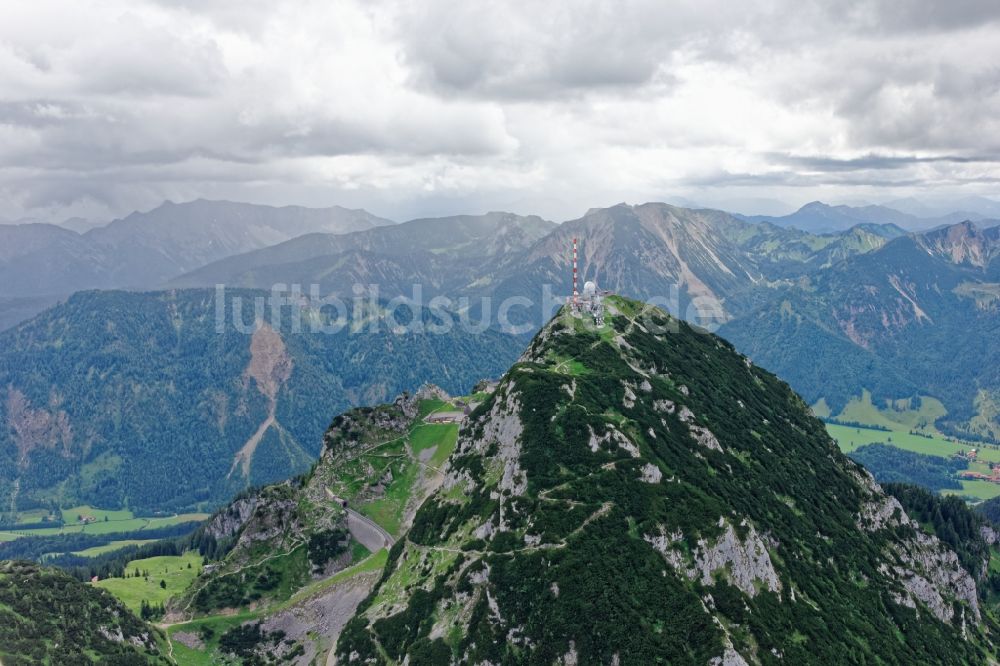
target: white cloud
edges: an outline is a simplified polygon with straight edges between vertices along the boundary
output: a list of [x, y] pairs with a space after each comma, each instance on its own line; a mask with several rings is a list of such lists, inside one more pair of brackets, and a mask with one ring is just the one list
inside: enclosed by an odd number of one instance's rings
[[1000, 34], [996, 3], [957, 0], [945, 12], [935, 0], [884, 2], [765, 0], [735, 11], [731, 3], [718, 1], [451, 2], [206, 0], [11, 1], [0, 24], [0, 216], [119, 215], [170, 198], [221, 197], [282, 203], [361, 205], [391, 217], [508, 207], [562, 219], [616, 200], [689, 198], [710, 204], [735, 199], [893, 198], [929, 189], [995, 195], [1000, 169]]

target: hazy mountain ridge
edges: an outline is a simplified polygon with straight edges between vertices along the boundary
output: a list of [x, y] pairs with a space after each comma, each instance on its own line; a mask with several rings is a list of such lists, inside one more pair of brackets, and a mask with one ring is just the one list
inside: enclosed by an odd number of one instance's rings
[[[355, 283], [377, 282], [387, 296], [410, 294], [413, 283], [422, 283], [426, 295], [506, 298], [510, 296], [528, 296], [537, 302], [546, 283], [558, 297], [569, 294], [570, 250], [573, 237], [580, 242], [580, 281], [595, 280], [604, 288], [648, 298], [672, 299], [677, 307], [684, 307], [694, 299], [711, 298], [737, 313], [746, 306], [739, 298], [763, 281], [801, 274], [859, 252], [870, 251], [902, 231], [890, 225], [863, 224], [840, 235], [816, 236], [767, 224], [750, 224], [721, 211], [684, 209], [657, 202], [635, 206], [624, 205], [590, 210], [584, 217], [556, 225], [529, 218], [498, 214], [410, 221], [393, 227], [337, 236], [315, 235], [292, 240], [274, 247], [222, 260], [174, 280], [173, 285], [191, 287], [220, 283], [266, 289], [275, 284], [318, 284], [322, 295], [342, 295]], [[536, 310], [532, 314], [535, 328], [544, 314]], [[497, 221], [509, 220], [510, 224], [497, 226]]]
[[793, 213], [783, 216], [768, 216], [764, 215], [740, 216], [751, 222], [768, 222], [784, 227], [792, 227], [813, 233], [836, 233], [864, 223], [892, 224], [905, 229], [910, 232], [920, 232], [965, 221], [983, 221], [988, 226], [994, 226], [1000, 222], [984, 214], [967, 211], [953, 211], [946, 213], [934, 213], [928, 209], [922, 210], [922, 215], [911, 214], [882, 205], [872, 205], [856, 206], [840, 205], [832, 206], [818, 200], [805, 205]]
[[269, 248], [219, 261], [171, 281], [172, 286], [205, 286], [219, 283], [264, 288], [277, 283], [306, 285], [320, 284], [324, 295], [349, 292], [353, 284], [379, 283], [389, 297], [410, 293], [412, 284], [417, 282], [446, 292], [460, 290], [475, 270], [488, 271], [490, 266], [509, 262], [534, 242], [552, 231], [557, 226], [536, 216], [525, 217], [506, 213], [490, 213], [480, 216], [459, 216], [413, 220], [393, 226], [346, 234], [310, 234]]
[[[582, 218], [558, 226], [536, 217], [499, 213], [419, 219], [398, 226], [359, 210], [261, 206], [228, 202], [199, 200], [182, 204], [168, 202], [151, 211], [131, 215], [79, 235], [56, 225], [30, 224], [0, 227], [7, 256], [0, 256], [0, 296], [61, 298], [80, 289], [136, 288], [213, 286], [218, 283], [266, 289], [275, 283], [319, 284], [325, 289], [359, 280], [385, 281], [389, 292], [413, 285], [404, 276], [411, 274], [440, 294], [475, 296], [491, 292], [505, 281], [517, 282], [525, 261], [529, 270], [551, 282], [565, 261], [563, 247], [546, 247], [545, 236], [566, 240], [557, 230], [577, 226], [583, 244], [612, 241], [634, 249], [637, 242], [648, 242], [649, 256], [640, 258], [643, 267], [633, 275], [628, 258], [614, 258], [615, 244], [583, 250], [594, 263], [592, 272], [614, 289], [644, 297], [663, 296], [662, 285], [679, 284], [685, 301], [708, 293], [722, 301], [743, 285], [745, 275], [785, 277], [815, 269], [873, 246], [856, 237], [861, 228], [888, 239], [896, 232], [884, 215], [896, 219], [901, 215], [870, 206], [836, 234], [853, 238], [796, 235], [796, 230], [767, 223], [735, 224], [733, 219], [768, 220], [773, 218], [742, 218], [717, 211], [684, 209], [655, 203], [632, 208], [661, 218], [656, 225], [648, 220], [632, 229], [640, 235], [631, 241], [620, 232], [587, 238], [588, 230], [597, 231], [596, 219], [615, 209], [593, 209]], [[10, 322], [39, 308], [27, 308], [23, 306], [7, 316]], [[819, 207], [838, 211], [846, 208], [815, 204]], [[546, 263], [540, 254], [557, 258]], [[407, 254], [418, 256], [407, 263]]]
[[137, 212], [104, 226], [91, 229], [82, 234], [56, 225], [36, 224], [0, 226], [0, 297], [61, 296], [84, 289], [153, 288], [178, 275], [224, 257], [275, 244], [306, 233], [320, 231], [343, 233], [392, 223], [362, 211], [342, 208], [312, 209], [292, 206], [279, 208], [221, 201], [198, 200], [182, 204], [167, 202], [149, 212]]

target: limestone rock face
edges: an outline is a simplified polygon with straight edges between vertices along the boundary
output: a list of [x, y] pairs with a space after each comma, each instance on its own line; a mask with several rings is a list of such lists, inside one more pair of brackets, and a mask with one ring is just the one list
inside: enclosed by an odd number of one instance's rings
[[680, 532], [668, 535], [662, 531], [657, 535], [648, 535], [644, 537], [666, 560], [675, 571], [691, 580], [699, 580], [704, 586], [713, 586], [716, 576], [720, 576], [752, 598], [761, 588], [773, 592], [780, 592], [782, 585], [769, 554], [768, 545], [754, 527], [745, 521], [740, 526], [746, 535], [741, 537], [727, 520], [720, 518], [718, 526], [724, 530], [715, 540], [699, 539], [692, 558], [685, 556], [679, 545], [683, 538]]
[[[913, 536], [893, 544], [892, 549], [898, 563], [884, 563], [879, 571], [895, 578], [901, 585], [905, 592], [894, 592], [893, 597], [897, 602], [916, 609], [916, 601], [921, 602], [938, 620], [961, 625], [968, 620], [978, 624], [982, 620], [975, 581], [972, 575], [961, 566], [957, 555], [936, 537], [925, 533], [920, 526], [910, 519], [897, 499], [887, 495], [866, 470], [858, 470], [855, 475], [868, 494], [857, 517], [858, 529], [870, 532], [901, 527], [910, 528]], [[964, 613], [957, 617], [954, 608], [954, 601], [962, 602], [969, 611], [967, 619]]]
[[731, 524], [725, 523], [723, 535], [711, 544], [703, 539], [699, 541], [699, 547], [695, 552], [695, 563], [703, 584], [710, 585], [716, 572], [724, 570], [732, 584], [751, 597], [757, 594], [756, 584], [760, 584], [770, 592], [780, 592], [781, 582], [770, 558], [766, 544], [752, 525], [747, 525], [745, 521], [742, 525], [748, 531], [744, 538], [739, 537]]
[[217, 540], [234, 537], [250, 518], [259, 502], [259, 496], [255, 494], [249, 497], [238, 499], [212, 517], [204, 528], [206, 532]]

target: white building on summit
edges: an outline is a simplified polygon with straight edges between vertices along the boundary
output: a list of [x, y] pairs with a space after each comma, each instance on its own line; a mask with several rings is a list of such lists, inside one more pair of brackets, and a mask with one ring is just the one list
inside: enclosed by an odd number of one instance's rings
[[592, 316], [596, 325], [601, 327], [604, 323], [604, 308], [601, 294], [597, 287], [596, 283], [592, 281], [587, 281], [584, 285], [582, 294], [579, 297], [577, 304], [579, 310]]
[[592, 316], [596, 325], [601, 327], [604, 323], [604, 308], [602, 300], [602, 295], [594, 281], [585, 282], [582, 293], [578, 292], [577, 239], [573, 238], [572, 257], [573, 295], [569, 300], [573, 314], [578, 316], [586, 313]]

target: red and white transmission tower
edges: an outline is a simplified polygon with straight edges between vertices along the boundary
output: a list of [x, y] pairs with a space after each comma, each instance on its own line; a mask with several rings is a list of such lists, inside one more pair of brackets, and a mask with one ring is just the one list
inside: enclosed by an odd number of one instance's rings
[[572, 249], [573, 251], [572, 277], [573, 281], [573, 301], [574, 307], [578, 305], [579, 296], [578, 287], [578, 255], [577, 240], [574, 236]]

